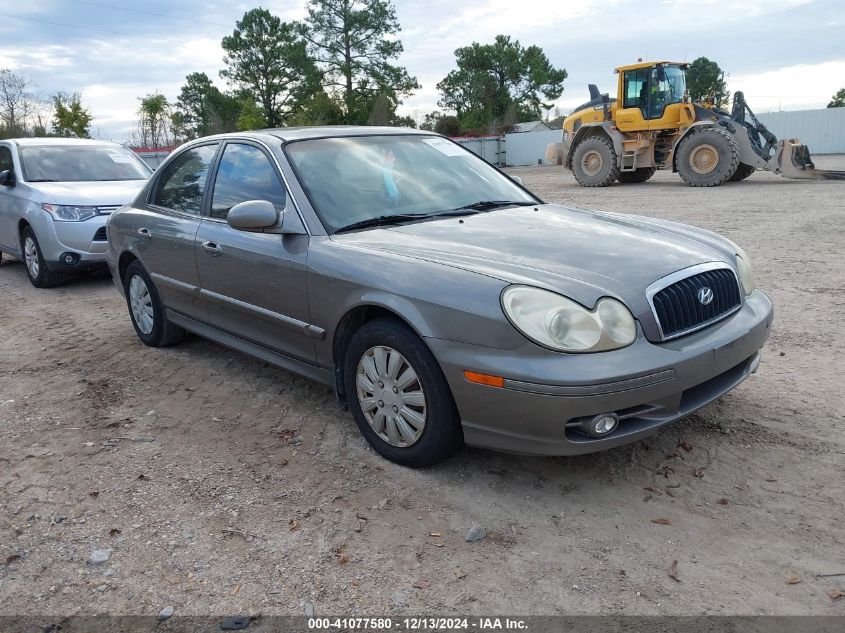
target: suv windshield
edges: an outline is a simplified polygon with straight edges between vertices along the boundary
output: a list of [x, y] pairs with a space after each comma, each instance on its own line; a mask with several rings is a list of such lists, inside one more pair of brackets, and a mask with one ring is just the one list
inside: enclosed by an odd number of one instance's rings
[[152, 172], [141, 159], [128, 149], [118, 146], [86, 145], [45, 145], [23, 147], [19, 149], [24, 178], [27, 182], [69, 182], [146, 180]]
[[386, 135], [380, 136], [329, 138], [290, 142], [285, 149], [312, 204], [328, 232], [402, 221], [412, 221], [453, 212], [474, 213], [512, 204], [529, 205], [539, 202], [489, 164], [464, 148], [442, 137], [415, 135]]

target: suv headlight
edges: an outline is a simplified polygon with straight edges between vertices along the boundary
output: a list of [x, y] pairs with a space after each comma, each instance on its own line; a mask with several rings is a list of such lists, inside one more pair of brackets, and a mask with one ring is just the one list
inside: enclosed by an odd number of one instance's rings
[[572, 300], [547, 290], [526, 286], [514, 285], [505, 289], [502, 294], [502, 304], [505, 314], [517, 330], [539, 345], [559, 351], [570, 352], [598, 352], [620, 348], [632, 344], [636, 337], [636, 325], [633, 317], [625, 305], [615, 299], [607, 297], [600, 299], [593, 310], [588, 310]]
[[737, 248], [740, 252], [736, 253], [737, 270], [739, 279], [741, 283], [746, 296], [751, 295], [755, 288], [754, 276], [751, 261], [747, 254]]
[[41, 208], [51, 214], [54, 221], [76, 222], [86, 220], [98, 214], [96, 207], [90, 206], [68, 206], [43, 203]]

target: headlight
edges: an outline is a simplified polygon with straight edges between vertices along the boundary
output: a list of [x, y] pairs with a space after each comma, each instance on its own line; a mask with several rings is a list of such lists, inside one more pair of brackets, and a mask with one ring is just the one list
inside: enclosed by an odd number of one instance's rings
[[555, 350], [569, 352], [598, 352], [624, 347], [633, 343], [636, 337], [636, 325], [631, 313], [623, 303], [611, 298], [601, 298], [592, 311], [571, 300], [552, 292], [532, 287], [515, 285], [506, 288], [502, 294], [502, 303], [505, 314], [517, 330], [538, 344]]
[[754, 291], [755, 287], [754, 276], [750, 258], [743, 252], [736, 254], [737, 268], [739, 278], [746, 296], [750, 295]]
[[42, 209], [50, 213], [53, 217], [54, 221], [61, 221], [74, 222], [83, 221], [95, 216], [98, 214], [96, 207], [90, 206], [66, 206], [43, 203], [41, 206]]

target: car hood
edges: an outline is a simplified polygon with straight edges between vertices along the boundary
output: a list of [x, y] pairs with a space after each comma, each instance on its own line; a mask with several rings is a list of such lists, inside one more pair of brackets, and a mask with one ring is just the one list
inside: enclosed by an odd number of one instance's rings
[[629, 215], [581, 210], [548, 204], [503, 209], [459, 218], [450, 218], [336, 235], [331, 239], [344, 244], [428, 260], [498, 278], [506, 282], [528, 284], [560, 292], [591, 308], [601, 296], [614, 296], [624, 301], [635, 315], [650, 313], [645, 293], [646, 287], [658, 279], [681, 269], [701, 263], [718, 261], [732, 264], [732, 244], [714, 233], [681, 224]]
[[108, 206], [120, 206], [129, 202], [135, 198], [142, 187], [146, 184], [146, 180], [126, 181], [82, 182], [45, 182], [27, 183], [27, 185], [44, 196], [44, 202], [66, 205]]

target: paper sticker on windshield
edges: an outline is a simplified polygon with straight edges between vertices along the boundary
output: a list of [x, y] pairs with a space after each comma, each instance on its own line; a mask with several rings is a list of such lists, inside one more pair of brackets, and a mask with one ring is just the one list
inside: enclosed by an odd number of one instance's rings
[[422, 141], [448, 156], [461, 156], [465, 155], [465, 151], [460, 146], [445, 139], [439, 138], [427, 138]]
[[113, 162], [123, 164], [134, 164], [135, 162], [132, 156], [120, 153], [114, 152], [109, 152], [108, 155]]

